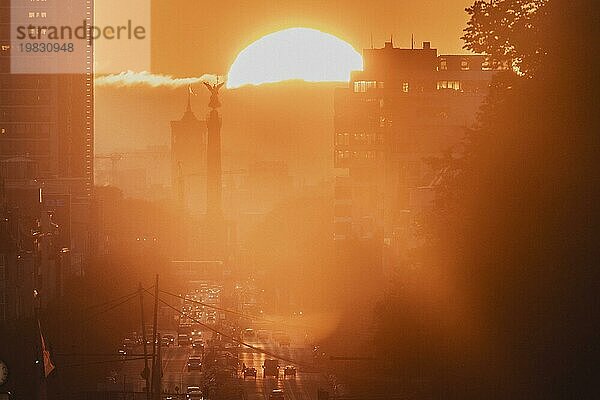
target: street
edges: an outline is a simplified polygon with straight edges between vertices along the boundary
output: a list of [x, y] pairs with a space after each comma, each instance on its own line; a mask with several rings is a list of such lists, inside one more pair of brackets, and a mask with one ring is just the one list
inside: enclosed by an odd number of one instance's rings
[[[274, 390], [281, 390], [285, 399], [298, 400], [317, 399], [317, 390], [327, 385], [326, 378], [311, 366], [312, 350], [305, 341], [306, 331], [296, 326], [282, 330], [286, 326], [284, 321], [268, 320], [262, 316], [239, 318], [239, 313], [229, 313], [220, 306], [222, 287], [213, 283], [203, 282], [193, 282], [190, 289], [178, 302], [177, 311], [171, 315], [165, 311], [159, 320], [157, 331], [162, 340], [158, 339], [162, 373], [161, 386], [165, 398], [186, 395], [197, 388], [211, 398], [270, 399]], [[124, 341], [123, 350], [125, 359], [132, 355], [133, 360], [123, 361], [117, 376], [118, 382], [129, 387], [136, 392], [144, 392], [145, 381], [142, 375], [144, 368], [142, 338], [133, 331]], [[152, 363], [152, 326], [147, 326], [146, 333], [149, 369]], [[265, 360], [276, 360], [278, 367], [274, 376], [265, 376]], [[255, 376], [250, 372], [252, 368], [256, 371]]]

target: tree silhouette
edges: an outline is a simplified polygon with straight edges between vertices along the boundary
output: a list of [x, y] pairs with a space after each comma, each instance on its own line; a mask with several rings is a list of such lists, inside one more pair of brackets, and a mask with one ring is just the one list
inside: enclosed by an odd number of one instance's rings
[[544, 36], [548, 32], [547, 21], [548, 0], [478, 0], [465, 11], [471, 16], [462, 38], [465, 42], [464, 48], [479, 53], [490, 55], [490, 61], [493, 66], [512, 66], [522, 74], [530, 76], [535, 72], [546, 53], [548, 44], [544, 40]]
[[[478, 126], [469, 133], [466, 153], [459, 159], [447, 159], [448, 171], [435, 207], [422, 221], [430, 239], [422, 253], [421, 269], [403, 272], [393, 297], [379, 309], [378, 335], [381, 357], [389, 359], [407, 382], [427, 381], [425, 387], [414, 384], [422, 398], [598, 398], [593, 372], [599, 349], [595, 331], [598, 284], [596, 275], [600, 258], [596, 239], [600, 226], [598, 193], [600, 149], [598, 132], [597, 99], [598, 78], [587, 54], [572, 47], [582, 38], [597, 37], [598, 27], [591, 24], [592, 8], [582, 2], [554, 2], [543, 5], [543, 20], [533, 13], [526, 15], [506, 11], [532, 2], [508, 1], [476, 2], [470, 10], [471, 18], [465, 34], [468, 49], [489, 51], [498, 61], [519, 58], [521, 75], [508, 71], [498, 75], [480, 115]], [[529, 27], [537, 52], [525, 46], [522, 26], [538, 22], [543, 25]]]

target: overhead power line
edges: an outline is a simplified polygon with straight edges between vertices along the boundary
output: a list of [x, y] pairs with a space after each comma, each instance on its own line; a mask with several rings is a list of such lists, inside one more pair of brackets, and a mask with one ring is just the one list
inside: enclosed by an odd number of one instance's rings
[[185, 301], [197, 304], [220, 311], [243, 317], [249, 319], [256, 320], [260, 320], [267, 323], [282, 325], [290, 327], [312, 328], [311, 326], [307, 325], [289, 324], [284, 322], [280, 322], [267, 319], [263, 317], [255, 316], [243, 313], [238, 311], [227, 309], [210, 304], [206, 303], [200, 301], [187, 298], [183, 296], [172, 293], [164, 290], [159, 291], [163, 293], [171, 296], [176, 297]]
[[117, 298], [113, 299], [100, 303], [96, 304], [86, 307], [83, 311], [85, 312], [98, 308], [109, 305], [112, 303], [117, 302], [132, 295], [133, 294], [137, 293], [137, 289], [135, 292], [128, 293], [124, 295]]
[[[312, 369], [313, 367], [309, 365], [282, 356], [275, 353], [270, 352], [262, 348], [254, 346], [250, 344], [243, 341], [237, 339], [232, 336], [222, 332], [196, 319], [186, 315], [192, 321], [207, 329], [216, 333], [236, 343], [238, 343], [246, 347], [257, 351], [261, 353], [272, 357], [289, 363], [294, 365], [301, 366], [308, 369]], [[160, 302], [182, 315], [185, 315], [183, 312], [162, 299], [158, 298]], [[144, 288], [144, 290], [148, 293], [153, 296], [155, 295]]]
[[183, 296], [172, 293], [164, 290], [159, 291], [163, 293], [184, 300], [185, 302], [189, 302], [201, 305], [210, 308], [220, 311], [240, 316], [245, 318], [252, 319], [259, 319], [265, 322], [272, 323], [276, 322], [260, 317], [252, 316], [238, 311], [227, 309], [210, 304], [200, 301], [187, 298]]
[[136, 292], [117, 303], [101, 311], [95, 313], [83, 319], [80, 323], [83, 324], [93, 319], [122, 305], [129, 301], [138, 296], [138, 292], [136, 290]]

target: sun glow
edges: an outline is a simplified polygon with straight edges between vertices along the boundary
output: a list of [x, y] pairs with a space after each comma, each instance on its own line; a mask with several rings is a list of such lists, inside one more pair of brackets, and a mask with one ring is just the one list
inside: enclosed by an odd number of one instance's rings
[[239, 53], [231, 67], [228, 75], [227, 88], [234, 88], [249, 84], [256, 85], [287, 80], [297, 79], [310, 82], [333, 81], [347, 82], [350, 78], [350, 71], [363, 69], [363, 63], [361, 55], [348, 43], [330, 34], [313, 29], [303, 28], [290, 28], [267, 35], [254, 42]]

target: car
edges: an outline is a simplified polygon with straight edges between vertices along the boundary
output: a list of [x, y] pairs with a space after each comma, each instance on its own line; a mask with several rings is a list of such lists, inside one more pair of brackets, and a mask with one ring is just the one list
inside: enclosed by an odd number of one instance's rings
[[243, 370], [243, 376], [245, 380], [245, 377], [250, 376], [254, 377], [256, 380], [257, 376], [257, 372], [256, 368], [252, 367], [248, 367]]
[[203, 395], [201, 390], [200, 387], [196, 386], [188, 386], [186, 392], [186, 399], [192, 400], [193, 399], [203, 399]]
[[267, 359], [264, 361], [263, 368], [263, 375], [265, 378], [269, 376], [271, 376], [277, 379], [278, 379], [280, 366], [279, 365], [277, 360], [271, 359]]
[[203, 340], [199, 339], [196, 339], [192, 341], [192, 347], [196, 350], [204, 350], [204, 344]]
[[243, 332], [243, 336], [246, 338], [253, 338], [255, 337], [255, 333], [253, 329], [251, 328], [245, 328]]
[[[202, 334], [201, 327], [198, 325], [196, 325], [192, 327], [191, 334], [193, 336], [201, 336]], [[197, 315], [197, 318], [200, 318], [201, 316], [201, 312], [200, 315]]]
[[191, 343], [191, 337], [190, 337], [186, 334], [179, 334], [178, 337], [178, 345], [181, 346], [189, 346]]
[[285, 399], [283, 390], [279, 389], [273, 389], [269, 397], [269, 400], [283, 400]]
[[162, 336], [163, 340], [168, 340], [170, 345], [172, 345], [175, 341], [175, 336], [171, 334], [166, 334]]
[[198, 356], [189, 356], [187, 364], [187, 368], [188, 372], [195, 370], [200, 371], [202, 370], [202, 357]]
[[188, 323], [181, 323], [178, 328], [178, 334], [182, 334], [191, 335], [192, 329], [192, 324]]
[[284, 378], [287, 376], [291, 376], [296, 377], [296, 368], [293, 366], [286, 366], [284, 369]]

